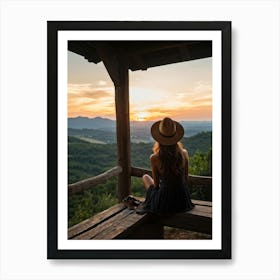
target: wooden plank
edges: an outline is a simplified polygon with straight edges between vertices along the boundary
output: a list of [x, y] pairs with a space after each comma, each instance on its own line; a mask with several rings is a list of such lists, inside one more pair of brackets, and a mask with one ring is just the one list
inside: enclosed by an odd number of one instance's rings
[[[205, 206], [212, 207], [212, 203], [211, 201], [207, 201], [199, 200], [192, 199], [190, 200], [194, 203], [192, 204]], [[134, 196], [134, 197], [142, 202], [145, 201], [145, 198], [143, 197]]]
[[212, 177], [208, 176], [189, 175], [189, 183], [192, 185], [204, 186], [208, 187], [212, 187]]
[[170, 217], [161, 217], [158, 222], [162, 225], [178, 228], [195, 231], [204, 233], [208, 234], [212, 234], [212, 214], [206, 213], [192, 209], [194, 210], [188, 211], [190, 212], [180, 213], [176, 214]]
[[[193, 200], [191, 201], [195, 204], [195, 208], [192, 210], [191, 211], [201, 212], [204, 213], [208, 213], [212, 214], [212, 202], [206, 201], [197, 200]], [[145, 198], [141, 197], [134, 196], [134, 197], [142, 202], [146, 201], [145, 200]]]
[[139, 44], [139, 46], [130, 47], [126, 54], [129, 56], [135, 56], [144, 54], [157, 52], [168, 49], [175, 49], [174, 52], [176, 52], [177, 48], [186, 47], [190, 45], [191, 44], [197, 44], [201, 43], [197, 41], [187, 42], [168, 42], [161, 41], [157, 42], [152, 42], [148, 44], [147, 43], [141, 44], [143, 45]]
[[190, 211], [176, 214], [170, 217], [161, 217], [153, 218], [154, 223], [161, 226], [147, 226], [145, 231], [144, 229], [146, 224], [151, 224], [152, 220], [150, 214], [139, 215], [132, 210], [127, 209], [122, 203], [120, 203], [72, 227], [68, 230], [68, 238], [82, 240], [94, 239], [137, 238], [160, 238], [161, 236], [161, 230], [163, 225], [191, 230], [211, 234], [212, 228], [212, 207], [200, 205], [196, 205], [194, 209]]
[[90, 187], [95, 186], [101, 183], [106, 181], [111, 178], [118, 175], [122, 172], [122, 168], [121, 166], [117, 166], [105, 172], [94, 177], [93, 177], [68, 185], [68, 195], [72, 195], [83, 191], [90, 188]]
[[146, 174], [150, 175], [151, 177], [152, 175], [152, 171], [150, 169], [146, 169], [132, 166], [131, 169], [131, 176], [140, 177], [141, 177]]
[[212, 207], [209, 207], [200, 205], [196, 205], [191, 211], [189, 211], [191, 214], [198, 215], [206, 216], [212, 218]]
[[115, 85], [115, 93], [116, 115], [117, 136], [118, 158], [118, 163], [122, 168], [122, 172], [118, 178], [118, 198], [120, 202], [124, 197], [130, 194], [131, 190], [131, 179], [130, 172], [131, 174], [130, 143], [130, 131], [129, 108], [129, 90], [128, 71], [127, 66], [121, 65], [119, 69], [120, 75], [120, 83], [117, 85]]
[[132, 229], [131, 232], [124, 232], [127, 234], [124, 236], [120, 235], [116, 238], [121, 239], [163, 239], [164, 237], [164, 226], [157, 223], [150, 223], [149, 221], [146, 223], [144, 223], [137, 227], [131, 228]]
[[96, 239], [110, 239], [123, 238], [129, 235], [134, 229], [138, 227], [149, 219], [149, 214], [139, 215], [133, 211], [130, 211], [129, 215], [120, 217], [120, 219], [116, 220], [114, 223], [109, 226], [108, 226], [97, 235], [93, 238]]
[[97, 226], [75, 237], [74, 239], [85, 240], [94, 239], [95, 237], [96, 236], [104, 231], [108, 228], [115, 228], [115, 226], [119, 224], [122, 220], [129, 216], [132, 210], [124, 209], [122, 211], [113, 216], [101, 223]]
[[97, 226], [101, 223], [115, 215], [125, 209], [125, 207], [122, 202], [113, 206], [112, 207], [101, 212], [88, 219], [85, 220], [78, 224], [73, 226], [68, 229], [68, 239], [71, 239], [78, 235], [87, 231], [88, 230], [93, 228]]
[[212, 218], [204, 216], [199, 215], [195, 215], [188, 213], [190, 214], [179, 215], [168, 217], [160, 218], [158, 222], [162, 225], [171, 227], [184, 229], [208, 234], [212, 234]]
[[[125, 238], [144, 239], [158, 239], [162, 238], [163, 227], [163, 223], [157, 223], [157, 219], [164, 220], [164, 218], [157, 217], [154, 224], [148, 222], [152, 221], [150, 214], [140, 215], [137, 214], [132, 210], [129, 215], [120, 217], [115, 221], [106, 225], [106, 227], [102, 227], [97, 235], [95, 235], [93, 239], [121, 239]], [[211, 225], [212, 218], [211, 207], [197, 205], [193, 210], [183, 213], [179, 213], [171, 217], [168, 217], [165, 221], [168, 225], [172, 225], [178, 228], [189, 229], [194, 229], [198, 230], [202, 228], [203, 233], [211, 233], [211, 226], [209, 226], [209, 221]], [[192, 216], [190, 225], [190, 214]]]
[[179, 49], [180, 54], [182, 59], [182, 61], [189, 60], [191, 59], [191, 57], [188, 47], [189, 46], [183, 45], [178, 47]]
[[[196, 210], [197, 211], [204, 213], [212, 213], [212, 202], [209, 201], [195, 200], [192, 199], [193, 204], [195, 204], [195, 209], [191, 210], [192, 211]], [[145, 199], [146, 198], [135, 196], [134, 197], [144, 203]]]
[[[207, 176], [203, 176], [193, 175], [189, 174], [189, 182], [194, 185], [205, 186], [209, 187], [212, 186], [212, 177]], [[131, 176], [140, 177], [141, 177], [145, 174], [152, 176], [152, 173], [150, 169], [146, 169], [137, 167], [131, 167]]]
[[192, 202], [196, 205], [200, 205], [205, 206], [212, 207], [212, 202], [211, 201], [207, 201], [199, 200], [192, 199]]

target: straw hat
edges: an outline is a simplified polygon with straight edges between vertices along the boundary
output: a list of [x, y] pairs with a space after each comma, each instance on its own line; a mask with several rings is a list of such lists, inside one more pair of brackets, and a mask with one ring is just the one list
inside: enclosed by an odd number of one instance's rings
[[175, 144], [183, 137], [184, 133], [184, 129], [181, 124], [167, 117], [162, 120], [154, 123], [151, 128], [151, 134], [154, 139], [159, 143], [163, 145], [173, 145]]

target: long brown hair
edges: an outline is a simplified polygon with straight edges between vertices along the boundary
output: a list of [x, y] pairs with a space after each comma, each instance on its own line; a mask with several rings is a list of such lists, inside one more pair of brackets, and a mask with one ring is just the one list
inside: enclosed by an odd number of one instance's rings
[[174, 145], [170, 145], [168, 146], [162, 145], [157, 142], [155, 142], [153, 148], [153, 153], [159, 155], [159, 157], [161, 164], [160, 168], [166, 176], [183, 174], [185, 165], [183, 151], [183, 146], [181, 142], [179, 142]]

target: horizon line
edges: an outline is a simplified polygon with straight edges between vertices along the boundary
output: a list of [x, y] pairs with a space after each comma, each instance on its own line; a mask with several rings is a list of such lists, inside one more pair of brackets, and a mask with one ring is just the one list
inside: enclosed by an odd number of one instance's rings
[[[116, 121], [116, 119], [114, 119], [107, 117], [96, 116], [96, 117], [81, 116], [78, 116], [74, 117], [68, 117], [68, 119], [83, 118], [92, 119], [90, 120], [98, 118], [105, 119], [113, 121]], [[179, 123], [181, 121], [196, 121], [205, 122], [209, 122], [211, 121], [212, 123], [212, 119], [209, 120], [205, 119], [199, 120], [201, 119], [191, 119], [193, 120], [187, 119], [181, 119], [180, 121], [179, 119]], [[157, 119], [153, 120], [141, 120], [143, 121], [135, 120], [130, 120], [130, 122], [140, 122], [138, 123], [145, 122], [154, 122], [159, 120], [161, 119]]]

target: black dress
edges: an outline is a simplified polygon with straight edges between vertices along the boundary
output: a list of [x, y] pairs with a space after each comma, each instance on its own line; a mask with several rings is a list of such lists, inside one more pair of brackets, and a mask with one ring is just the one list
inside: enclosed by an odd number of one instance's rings
[[191, 200], [190, 195], [187, 184], [185, 183], [185, 179], [183, 175], [179, 175], [166, 178], [161, 176], [159, 179], [159, 188], [152, 185], [147, 189], [145, 204], [144, 208], [146, 212], [150, 212], [162, 216], [169, 216], [179, 212], [182, 212], [190, 210], [194, 208], [194, 205]]

